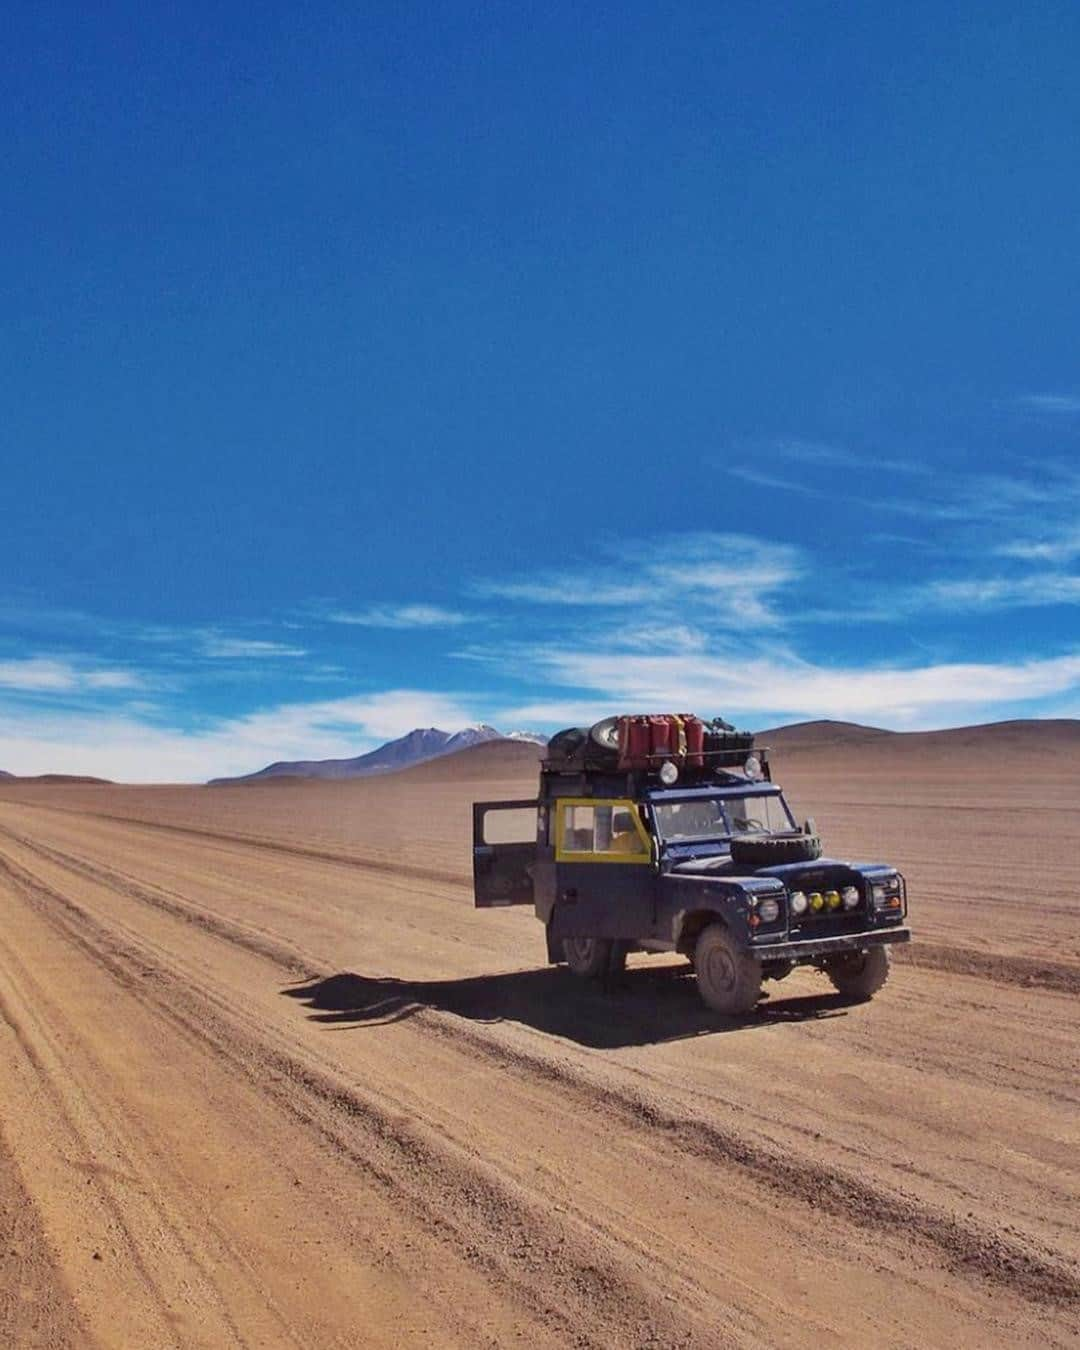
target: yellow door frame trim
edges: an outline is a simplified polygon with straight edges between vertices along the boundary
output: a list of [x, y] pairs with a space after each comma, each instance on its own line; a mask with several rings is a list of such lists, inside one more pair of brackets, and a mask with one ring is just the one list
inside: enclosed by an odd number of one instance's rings
[[[594, 864], [603, 863], [643, 865], [651, 864], [653, 855], [651, 838], [642, 821], [636, 803], [631, 799], [584, 797], [556, 798], [555, 803], [555, 857], [557, 862], [568, 862]], [[637, 853], [568, 850], [564, 849], [565, 816], [564, 807], [576, 806], [624, 808], [630, 813], [637, 834], [643, 846], [643, 852]]]

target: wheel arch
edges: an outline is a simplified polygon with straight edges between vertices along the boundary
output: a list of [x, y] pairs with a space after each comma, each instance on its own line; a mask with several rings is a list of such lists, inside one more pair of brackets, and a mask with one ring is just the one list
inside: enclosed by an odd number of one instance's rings
[[675, 943], [677, 951], [686, 955], [692, 955], [697, 939], [705, 928], [715, 923], [730, 931], [731, 925], [723, 912], [719, 908], [704, 906], [696, 906], [682, 912], [676, 919], [675, 930]]

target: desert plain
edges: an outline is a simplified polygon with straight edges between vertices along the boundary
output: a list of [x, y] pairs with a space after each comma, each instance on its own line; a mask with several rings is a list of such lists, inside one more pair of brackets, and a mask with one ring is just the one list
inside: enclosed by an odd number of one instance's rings
[[777, 734], [772, 764], [799, 815], [813, 815], [831, 856], [890, 860], [906, 874], [916, 941], [897, 957], [888, 987], [869, 1005], [842, 1006], [821, 974], [801, 971], [773, 985], [754, 1017], [726, 1023], [700, 1005], [685, 960], [635, 956], [623, 986], [605, 993], [545, 964], [542, 931], [529, 910], [474, 911], [470, 883], [470, 802], [534, 794], [536, 747], [488, 745], [393, 775], [351, 783], [284, 782], [223, 788], [0, 784], [0, 1344], [21, 1347], [549, 1347], [1070, 1346], [1080, 1338], [1080, 1083], [1080, 731], [1074, 722], [901, 736], [816, 727]]

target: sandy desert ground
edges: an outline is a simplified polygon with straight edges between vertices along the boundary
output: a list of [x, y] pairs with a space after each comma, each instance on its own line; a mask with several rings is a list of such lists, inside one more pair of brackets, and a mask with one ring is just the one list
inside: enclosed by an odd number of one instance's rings
[[607, 995], [543, 965], [542, 932], [527, 911], [474, 912], [469, 883], [469, 804], [474, 797], [532, 795], [536, 777], [529, 747], [481, 751], [376, 781], [210, 789], [0, 785], [0, 1344], [19, 1346], [643, 1346], [1068, 1346], [1080, 1338], [1077, 991], [1080, 987], [1080, 738], [1066, 728], [857, 742], [817, 733], [779, 745], [774, 764], [799, 812], [814, 815], [832, 854], [894, 860], [907, 874], [917, 937], [877, 1001], [841, 1008], [822, 976], [797, 971], [743, 1024], [724, 1024], [700, 1006], [682, 961], [636, 957], [625, 987]]

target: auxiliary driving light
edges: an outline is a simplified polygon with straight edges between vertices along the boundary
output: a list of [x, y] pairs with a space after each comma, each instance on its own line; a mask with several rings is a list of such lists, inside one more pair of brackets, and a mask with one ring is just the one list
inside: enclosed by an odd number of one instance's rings
[[758, 780], [762, 778], [762, 765], [760, 759], [755, 755], [750, 755], [746, 760], [744, 766], [745, 772], [747, 777], [754, 780]]
[[856, 908], [859, 902], [860, 897], [858, 888], [854, 886], [847, 886], [842, 893], [842, 897], [844, 908], [848, 910], [852, 910]]
[[819, 912], [823, 909], [825, 902], [824, 898], [820, 892], [814, 892], [809, 895], [809, 906], [815, 913]]
[[679, 773], [678, 768], [672, 761], [668, 760], [663, 763], [659, 770], [659, 777], [662, 784], [669, 787], [674, 785], [678, 779]]
[[841, 896], [836, 890], [831, 890], [825, 893], [825, 899], [827, 907], [831, 910], [835, 910], [839, 908], [841, 904]]
[[791, 913], [795, 915], [801, 915], [806, 912], [808, 903], [806, 895], [800, 891], [790, 893], [789, 904]]

